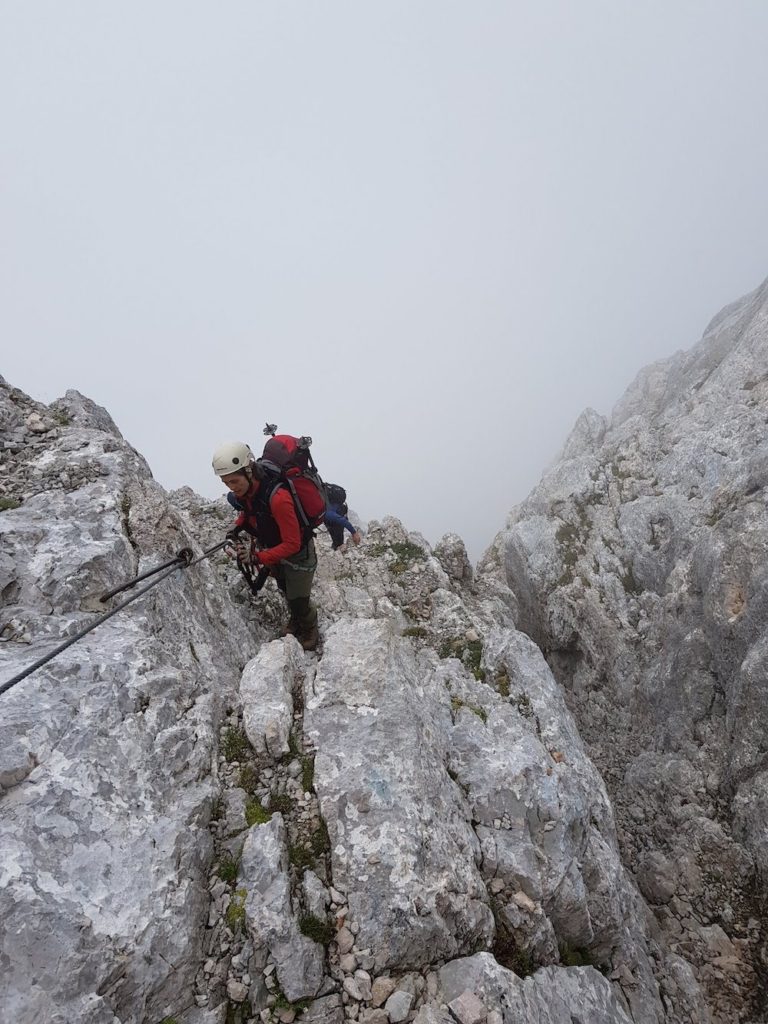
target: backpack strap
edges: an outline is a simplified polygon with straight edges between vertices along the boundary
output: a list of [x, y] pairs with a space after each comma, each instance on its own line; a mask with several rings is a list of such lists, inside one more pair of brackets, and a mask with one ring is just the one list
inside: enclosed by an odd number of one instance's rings
[[288, 477], [284, 481], [293, 499], [295, 509], [300, 522], [303, 528], [302, 532], [306, 533], [309, 529], [311, 533], [309, 521], [304, 510], [301, 502], [298, 497], [293, 481]]

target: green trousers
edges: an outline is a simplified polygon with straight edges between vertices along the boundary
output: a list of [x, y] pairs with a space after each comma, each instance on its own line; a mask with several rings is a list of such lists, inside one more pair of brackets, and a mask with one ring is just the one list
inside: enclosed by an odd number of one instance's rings
[[317, 564], [314, 540], [310, 539], [305, 547], [295, 555], [273, 567], [272, 572], [278, 587], [285, 596], [292, 621], [300, 632], [305, 633], [317, 624], [317, 611], [310, 599], [312, 585]]

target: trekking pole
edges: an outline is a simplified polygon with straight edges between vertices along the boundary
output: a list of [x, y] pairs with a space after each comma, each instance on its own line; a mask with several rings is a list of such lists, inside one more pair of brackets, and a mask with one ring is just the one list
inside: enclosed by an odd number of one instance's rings
[[[192, 553], [190, 549], [184, 549], [170, 562], [151, 571], [150, 575], [154, 575], [165, 569], [157, 578], [88, 625], [44, 657], [35, 662], [23, 671], [0, 685], [0, 694], [2, 694], [53, 659], [86, 635], [145, 594], [178, 570], [195, 565], [225, 546], [225, 541], [210, 548], [192, 562], [185, 553], [182, 557], [182, 552]], [[138, 580], [134, 580], [121, 589], [131, 586]], [[145, 574], [137, 579], [147, 578]]]

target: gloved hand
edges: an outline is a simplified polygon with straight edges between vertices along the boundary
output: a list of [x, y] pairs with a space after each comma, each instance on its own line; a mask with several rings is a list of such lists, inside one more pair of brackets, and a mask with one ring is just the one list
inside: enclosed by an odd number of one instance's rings
[[229, 557], [237, 559], [238, 562], [247, 565], [251, 565], [253, 560], [252, 555], [252, 538], [239, 527], [237, 527], [227, 532], [226, 537], [227, 543], [224, 550]]

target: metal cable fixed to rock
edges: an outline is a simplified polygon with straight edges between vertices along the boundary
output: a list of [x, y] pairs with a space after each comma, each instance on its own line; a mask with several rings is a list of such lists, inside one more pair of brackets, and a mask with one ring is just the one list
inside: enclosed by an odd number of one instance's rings
[[223, 541], [205, 551], [195, 559], [190, 548], [182, 548], [174, 558], [136, 577], [101, 595], [100, 600], [103, 604], [113, 596], [134, 586], [139, 582], [151, 576], [163, 573], [132, 595], [88, 625], [44, 657], [35, 662], [23, 671], [0, 685], [0, 695], [49, 662], [79, 640], [123, 609], [138, 599], [178, 570], [192, 567], [224, 547], [229, 541]]

